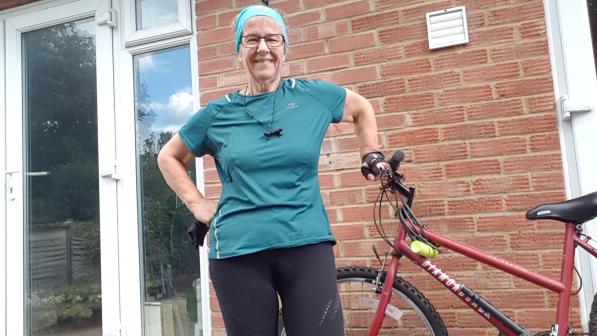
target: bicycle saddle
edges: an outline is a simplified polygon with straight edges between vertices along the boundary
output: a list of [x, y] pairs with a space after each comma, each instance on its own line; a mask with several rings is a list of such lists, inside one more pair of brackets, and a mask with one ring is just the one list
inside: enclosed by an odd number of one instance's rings
[[577, 224], [583, 223], [597, 217], [597, 192], [593, 192], [586, 195], [566, 201], [558, 203], [544, 204], [538, 206], [526, 213], [526, 218], [530, 220], [541, 219], [550, 219]]

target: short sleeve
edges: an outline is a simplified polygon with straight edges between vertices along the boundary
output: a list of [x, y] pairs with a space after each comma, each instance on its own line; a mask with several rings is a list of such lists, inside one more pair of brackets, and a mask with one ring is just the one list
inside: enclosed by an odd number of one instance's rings
[[182, 126], [178, 133], [184, 144], [195, 156], [200, 157], [206, 154], [211, 154], [207, 145], [207, 132], [211, 123], [214, 114], [209, 104], [206, 107], [202, 108], [191, 117], [187, 123]]
[[337, 123], [341, 121], [343, 116], [346, 96], [346, 89], [342, 87], [327, 81], [320, 80], [316, 80], [313, 84], [314, 84], [312, 95], [316, 97], [327, 107], [331, 114], [332, 118], [332, 122]]

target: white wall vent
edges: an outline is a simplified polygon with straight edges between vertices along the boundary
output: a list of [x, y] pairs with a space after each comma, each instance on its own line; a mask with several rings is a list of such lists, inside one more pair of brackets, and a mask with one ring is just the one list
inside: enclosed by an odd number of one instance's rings
[[429, 45], [429, 49], [434, 49], [469, 43], [465, 7], [463, 6], [426, 13], [427, 26]]

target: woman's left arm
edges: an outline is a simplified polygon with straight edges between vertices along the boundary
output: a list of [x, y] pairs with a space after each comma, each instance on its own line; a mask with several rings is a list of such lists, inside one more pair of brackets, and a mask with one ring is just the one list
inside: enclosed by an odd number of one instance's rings
[[[342, 122], [354, 123], [355, 131], [359, 141], [359, 150], [363, 163], [361, 170], [364, 176], [369, 180], [374, 180], [376, 175], [381, 171], [378, 169], [386, 169], [390, 167], [384, 160], [383, 155], [380, 151], [380, 147], [378, 141], [378, 133], [375, 115], [372, 105], [366, 98], [346, 88], [346, 95], [344, 111]], [[370, 170], [374, 165], [377, 169], [374, 171]]]
[[352, 123], [354, 124], [356, 134], [359, 140], [359, 146], [360, 156], [362, 157], [371, 152], [379, 152], [380, 148], [378, 142], [377, 126], [376, 122], [375, 113], [371, 104], [367, 99], [351, 90], [346, 89], [346, 95], [344, 111], [342, 121]]

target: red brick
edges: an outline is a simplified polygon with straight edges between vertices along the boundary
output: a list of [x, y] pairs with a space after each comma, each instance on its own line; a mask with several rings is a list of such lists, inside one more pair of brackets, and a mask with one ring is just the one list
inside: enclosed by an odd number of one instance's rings
[[422, 183], [417, 184], [417, 199], [430, 199], [442, 197], [458, 197], [467, 196], [471, 194], [471, 187], [469, 182], [465, 181], [460, 181], [450, 180], [448, 181], [444, 180], [442, 181], [438, 181]]
[[237, 8], [230, 11], [220, 13], [219, 12], [217, 16], [218, 20], [220, 26], [225, 26], [232, 27], [236, 18], [236, 17], [240, 12], [241, 8]]
[[437, 144], [418, 147], [414, 149], [414, 161], [418, 163], [421, 162], [441, 162], [451, 160], [463, 159], [467, 157], [467, 149], [465, 143], [452, 143], [450, 144]]
[[323, 55], [326, 53], [325, 46], [324, 42], [320, 41], [310, 43], [293, 45], [292, 45], [287, 57], [288, 60], [294, 60]]
[[203, 31], [208, 29], [215, 28], [217, 25], [217, 16], [215, 15], [209, 15], [205, 16], [201, 16], [197, 17], [196, 24], [197, 30], [199, 31]]
[[354, 57], [355, 65], [361, 65], [383, 63], [394, 60], [399, 59], [403, 59], [405, 55], [403, 46], [398, 45], [396, 46], [390, 46], [377, 48], [373, 48], [361, 51], [354, 51]]
[[448, 214], [452, 215], [453, 214], [475, 214], [485, 212], [493, 212], [500, 211], [504, 210], [504, 206], [503, 201], [501, 197], [489, 196], [484, 197], [476, 198], [471, 198], [459, 200], [447, 200], [448, 210]]
[[369, 47], [375, 46], [375, 37], [373, 33], [365, 33], [365, 34], [346, 36], [348, 37], [341, 37], [328, 40], [328, 45], [330, 53], [334, 53], [347, 51], [360, 50]]
[[320, 157], [319, 166], [320, 170], [323, 171], [343, 169], [355, 169], [359, 167], [361, 163], [360, 160], [359, 155], [351, 153], [346, 154], [342, 153], [331, 153], [329, 154], [323, 155]]
[[447, 88], [445, 87], [455, 86], [462, 83], [461, 78], [459, 73], [454, 71], [450, 71], [448, 72], [436, 73], [434, 74], [410, 78], [407, 80], [409, 92], [425, 91], [429, 90]]
[[426, 4], [410, 8], [403, 9], [401, 12], [403, 18], [407, 21], [424, 21], [426, 17], [425, 13], [440, 10], [451, 7], [452, 5], [451, 1], [443, 1], [441, 2], [435, 2], [431, 4]]
[[320, 187], [324, 189], [329, 188], [331, 188], [335, 186], [334, 180], [335, 180], [334, 174], [320, 174], [318, 175]]
[[199, 31], [197, 34], [197, 39], [199, 46], [203, 46], [213, 44], [219, 42], [227, 42], [231, 40], [232, 34], [232, 29], [229, 27], [222, 27], [224, 28], [219, 28], [207, 31]]
[[[355, 206], [345, 207], [341, 208], [343, 222], [350, 222], [373, 221], [373, 209], [371, 205], [366, 205], [362, 206]], [[389, 210], [387, 206], [383, 205], [381, 210], [382, 218], [389, 218]]]
[[478, 122], [474, 123], [470, 123], [460, 124], [452, 126], [443, 127], [441, 130], [442, 139], [443, 141], [456, 140], [465, 140], [479, 138], [486, 138], [495, 137], [497, 134], [496, 125], [492, 122]]
[[506, 210], [510, 211], [525, 210], [523, 211], [529, 210], [540, 204], [545, 203], [550, 203], [561, 202], [566, 200], [564, 191], [559, 191], [555, 192], [526, 193], [522, 194], [510, 194], [506, 196]]
[[303, 0], [303, 3], [306, 9], [312, 9], [317, 8], [317, 9], [326, 7], [333, 4], [337, 4], [339, 2], [336, 0]]
[[475, 31], [469, 33], [469, 45], [483, 45], [492, 46], [496, 44], [504, 43], [509, 42], [511, 43], [515, 41], [514, 27], [500, 27], [498, 28], [486, 29]]
[[530, 137], [529, 143], [531, 152], [538, 152], [559, 150], [560, 148], [559, 134], [555, 133], [547, 134], [534, 135]]
[[305, 62], [298, 60], [300, 61], [290, 62], [286, 62], [282, 65], [281, 76], [284, 77], [289, 77], [302, 75], [306, 73], [305, 68]]
[[398, 129], [405, 128], [407, 125], [406, 119], [406, 115], [402, 113], [398, 114], [391, 114], [377, 115], [376, 117], [377, 125], [379, 130], [394, 129]]
[[491, 157], [513, 154], [521, 154], [527, 152], [527, 142], [525, 138], [521, 137], [506, 138], [502, 137], [496, 139], [478, 140], [471, 141], [470, 145], [471, 155], [473, 157], [482, 157], [493, 156]]
[[206, 47], [198, 48], [198, 57], [201, 61], [202, 62], [206, 60], [211, 59], [217, 57], [217, 46], [208, 46]]
[[373, 15], [351, 20], [352, 32], [358, 32], [368, 30], [378, 29], [383, 26], [399, 24], [399, 11], [392, 11]]
[[304, 26], [319, 22], [322, 20], [322, 12], [319, 10], [313, 10], [315, 11], [302, 12], [292, 15], [287, 16], [286, 19], [287, 24], [291, 27], [297, 27]]
[[359, 85], [357, 87], [358, 93], [368, 98], [377, 97], [384, 97], [389, 95], [402, 94], [406, 92], [405, 87], [405, 81], [401, 79], [396, 80], [387, 80], [380, 82], [376, 82]]
[[491, 9], [499, 7], [507, 4], [511, 4], [509, 0], [459, 0], [459, 5], [466, 6], [467, 10], [467, 15], [469, 10], [487, 9]]
[[308, 27], [305, 32], [305, 36], [308, 41], [312, 41], [316, 40], [323, 39], [345, 35], [348, 33], [348, 22], [332, 22], [330, 23], [322, 23], [315, 26]]
[[437, 128], [424, 128], [426, 129], [403, 130], [395, 132], [389, 133], [387, 137], [388, 139], [388, 144], [392, 147], [405, 147], [417, 145], [435, 143], [439, 142], [439, 133]]
[[430, 57], [432, 53], [428, 46], [428, 42], [424, 40], [420, 41], [418, 41], [407, 43], [404, 46], [405, 55], [408, 57]]
[[452, 123], [461, 122], [465, 120], [465, 114], [463, 106], [450, 106], [450, 107], [430, 109], [426, 110], [417, 110], [410, 113], [413, 126], [440, 125], [450, 124]]
[[332, 73], [332, 81], [340, 85], [352, 83], [360, 83], [374, 80], [378, 78], [376, 68], [372, 66], [368, 67], [356, 68], [353, 69], [337, 71]]
[[446, 214], [446, 204], [444, 200], [418, 200], [414, 202], [413, 209], [414, 212], [418, 218], [422, 218], [430, 216], [442, 216]]
[[503, 214], [499, 215], [478, 216], [477, 222], [479, 232], [487, 232], [491, 233], [496, 232], [518, 232], [522, 230], [527, 231], [534, 229], [534, 222], [527, 220], [523, 214]]
[[434, 97], [432, 93], [423, 93], [419, 94], [410, 94], [398, 96], [393, 96], [386, 99], [384, 103], [384, 111], [388, 112], [392, 112], [412, 110], [427, 108], [433, 107], [435, 105], [434, 101]]
[[556, 111], [555, 102], [553, 94], [550, 94], [545, 96], [531, 97], [524, 99], [529, 113], [537, 113], [548, 112], [553, 113]]
[[344, 257], [352, 257], [373, 256], [374, 254], [372, 246], [376, 246], [378, 251], [384, 251], [387, 245], [382, 241], [377, 240], [373, 241], [364, 241], [350, 242], [352, 241], [345, 242], [341, 242], [341, 251], [340, 255]]
[[400, 169], [401, 171], [407, 179], [407, 183], [426, 180], [426, 181], [443, 179], [445, 177], [442, 169], [440, 165], [438, 164], [425, 165], [419, 164], [415, 166], [408, 163], [404, 164], [403, 162]]
[[526, 22], [521, 24], [519, 29], [521, 37], [524, 39], [544, 38], [546, 35], [546, 27], [544, 21], [540, 20], [541, 21]]
[[492, 91], [490, 85], [482, 85], [478, 86], [468, 87], [463, 87], [443, 90], [439, 97], [439, 101], [441, 105], [447, 105], [488, 100], [492, 99]]
[[562, 169], [562, 165], [559, 153], [557, 154], [527, 155], [508, 158], [504, 159], [503, 164], [503, 172], [507, 174], [518, 173], [539, 172], [560, 170]]
[[482, 82], [495, 81], [505, 79], [516, 78], [520, 77], [521, 72], [519, 66], [517, 62], [513, 62], [511, 63], [506, 63], [486, 66], [467, 69], [463, 72], [463, 81], [466, 83]]
[[462, 52], [452, 52], [437, 56], [433, 62], [434, 69], [437, 70], [452, 69], [465, 68], [471, 66], [483, 64], [488, 64], [488, 53], [486, 49], [476, 49], [474, 50], [466, 50]]
[[541, 58], [537, 59], [523, 60], [522, 65], [523, 72], [525, 76], [531, 76], [549, 74], [551, 73], [551, 65], [549, 59], [545, 58]]
[[517, 23], [521, 21], [525, 21], [531, 19], [544, 18], [544, 9], [541, 3], [537, 2], [526, 2], [525, 4], [517, 6], [513, 6], [491, 10], [488, 12], [487, 17], [488, 23], [492, 25], [497, 25], [509, 23]]
[[424, 19], [420, 22], [414, 23], [415, 24], [402, 25], [395, 27], [384, 29], [379, 31], [379, 38], [380, 42], [384, 44], [403, 43], [407, 41], [419, 40], [427, 38], [427, 30], [426, 25]]
[[536, 191], [555, 190], [561, 190], [564, 185], [564, 175], [562, 171], [558, 172], [536, 173], [531, 175], [531, 181], [532, 189]]
[[331, 225], [333, 236], [338, 240], [343, 241], [354, 240], [358, 240], [365, 239], [365, 231], [363, 226], [359, 224], [353, 225], [355, 224], [349, 225]]
[[[285, 18], [287, 18], [289, 14], [294, 13], [302, 9], [300, 2], [300, 0], [289, 0], [285, 1], [275, 2], [275, 9], [279, 11], [283, 14]], [[253, 5], [253, 2], [249, 3]]]
[[339, 174], [340, 187], [345, 187], [362, 186], [366, 185], [367, 181], [364, 178], [360, 171], [352, 171], [348, 172], [343, 172]]
[[557, 121], [555, 115], [547, 114], [542, 114], [540, 115], [534, 115], [512, 119], [498, 121], [498, 131], [500, 135], [513, 135], [535, 133], [550, 131], [557, 131]]
[[507, 193], [515, 191], [519, 192], [524, 191], [530, 191], [530, 184], [529, 177], [525, 175], [520, 176], [504, 176], [494, 177], [478, 178], [473, 181], [473, 191], [478, 194], [499, 193]]
[[331, 7], [325, 8], [326, 18], [328, 21], [351, 17], [356, 16], [362, 14], [370, 13], [369, 2], [365, 0], [360, 0]]
[[387, 64], [382, 65], [382, 77], [385, 78], [400, 76], [408, 75], [409, 74], [426, 73], [431, 71], [431, 64], [429, 60], [426, 59], [422, 60], [418, 60], [399, 62]]
[[353, 190], [348, 190], [330, 191], [330, 205], [334, 206], [347, 205], [362, 204], [364, 200], [362, 189], [351, 189]]
[[197, 15], [204, 15], [204, 14], [233, 7], [233, 0], [220, 0], [216, 1], [206, 0], [204, 1], [197, 1], [195, 4]]
[[467, 232], [471, 233], [474, 231], [476, 231], [473, 217], [469, 216], [447, 216], [449, 217], [430, 218], [426, 219], [423, 223], [435, 232], [442, 233], [452, 233]]
[[467, 108], [467, 118], [470, 120], [493, 119], [521, 115], [523, 114], [523, 105], [521, 99], [510, 99], [508, 100], [502, 100], [470, 105]]
[[500, 97], [507, 97], [526, 96], [543, 93], [553, 92], [553, 89], [551, 77], [545, 77], [541, 78], [525, 79], [521, 80], [496, 83], [496, 89]]
[[216, 76], [200, 76], [199, 79], [199, 86], [200, 90], [205, 90], [214, 89], [218, 87], [218, 77]]
[[525, 58], [541, 56], [543, 57], [549, 53], [547, 41], [543, 39], [539, 40], [529, 41], [523, 41], [520, 43], [508, 44], [492, 48], [490, 52], [491, 58], [494, 62], [501, 62], [513, 60], [525, 59]]
[[470, 160], [447, 163], [445, 165], [446, 176], [449, 178], [460, 177], [467, 177], [487, 175], [493, 175], [501, 173], [501, 167], [500, 163], [497, 159], [489, 158], [491, 159], [475, 160]]
[[347, 54], [335, 54], [307, 60], [307, 68], [309, 72], [316, 72], [326, 70], [336, 69], [349, 67], [351, 64], [351, 57]]
[[208, 74], [219, 73], [225, 71], [233, 70], [234, 68], [235, 61], [234, 57], [225, 57], [227, 58], [222, 58], [214, 60], [203, 61], [199, 63], [199, 74], [202, 76]]

